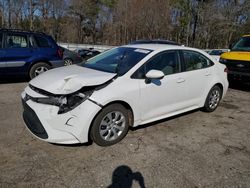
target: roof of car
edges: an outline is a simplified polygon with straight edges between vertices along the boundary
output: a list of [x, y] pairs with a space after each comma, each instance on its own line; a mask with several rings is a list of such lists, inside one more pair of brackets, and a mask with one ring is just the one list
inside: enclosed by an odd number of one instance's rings
[[226, 51], [225, 52], [229, 50], [230, 49], [213, 49], [210, 51], [224, 51], [222, 52]]
[[0, 31], [9, 32], [17, 32], [22, 33], [20, 32], [25, 33], [32, 33], [36, 34], [47, 35], [46, 33], [38, 31], [32, 31], [28, 30], [16, 29], [4, 28], [0, 28]]
[[140, 40], [132, 41], [132, 42], [128, 44], [164, 44], [177, 45], [181, 45], [179, 44], [174, 41], [162, 39], [150, 39], [152, 40], [148, 39], [144, 39]]
[[174, 49], [193, 49], [195, 48], [190, 48], [188, 47], [175, 45], [163, 44], [131, 44], [127, 45], [124, 46], [128, 47], [136, 48], [145, 49], [152, 50], [156, 51], [157, 49], [157, 51]]

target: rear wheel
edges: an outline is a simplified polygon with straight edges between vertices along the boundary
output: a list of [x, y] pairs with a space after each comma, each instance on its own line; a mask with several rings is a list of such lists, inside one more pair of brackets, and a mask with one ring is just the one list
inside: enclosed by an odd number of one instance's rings
[[65, 58], [67, 59], [64, 59], [64, 65], [67, 66], [72, 65], [73, 64], [73, 60], [69, 58]]
[[114, 104], [104, 108], [97, 116], [93, 121], [93, 125], [90, 132], [92, 140], [98, 145], [103, 146], [109, 146], [117, 143], [123, 139], [127, 133], [129, 128], [129, 123], [128, 112], [126, 108], [119, 104]]
[[218, 106], [222, 96], [222, 91], [220, 87], [216, 85], [209, 91], [203, 110], [204, 108], [204, 111], [209, 112], [213, 112]]
[[46, 63], [42, 62], [38, 63], [37, 63], [32, 66], [29, 73], [29, 77], [32, 79], [37, 76], [49, 70], [50, 68], [51, 70], [51, 66]]

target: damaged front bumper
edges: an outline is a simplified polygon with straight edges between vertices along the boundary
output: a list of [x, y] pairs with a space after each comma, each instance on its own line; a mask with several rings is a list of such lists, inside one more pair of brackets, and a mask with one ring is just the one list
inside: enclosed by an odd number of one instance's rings
[[40, 139], [53, 143], [68, 144], [83, 143], [88, 142], [89, 133], [89, 129], [92, 121], [95, 116], [101, 108], [101, 107], [92, 101], [87, 99], [79, 105], [70, 111], [58, 115], [59, 107], [55, 105], [38, 103], [30, 99], [27, 95], [33, 97], [45, 97], [38, 93], [33, 90], [28, 86], [22, 94], [22, 101], [24, 110], [23, 114], [23, 118], [27, 128], [32, 134]]

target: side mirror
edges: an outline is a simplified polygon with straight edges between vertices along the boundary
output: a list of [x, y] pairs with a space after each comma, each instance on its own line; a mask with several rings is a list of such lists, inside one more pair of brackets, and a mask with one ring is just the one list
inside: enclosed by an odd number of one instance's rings
[[146, 75], [146, 83], [148, 83], [153, 79], [161, 79], [165, 76], [163, 72], [158, 70], [150, 70]]

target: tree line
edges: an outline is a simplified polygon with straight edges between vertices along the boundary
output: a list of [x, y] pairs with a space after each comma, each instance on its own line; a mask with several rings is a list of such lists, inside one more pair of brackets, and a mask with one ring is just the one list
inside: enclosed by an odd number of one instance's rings
[[236, 40], [243, 34], [250, 34], [250, 0], [0, 0], [0, 27], [5, 28], [13, 28], [27, 30], [33, 30], [48, 33], [53, 36], [56, 40], [62, 42], [85, 43], [116, 45], [126, 44], [132, 41], [140, 39], [165, 39], [172, 40], [184, 45], [202, 48], [227, 48], [229, 44]]

